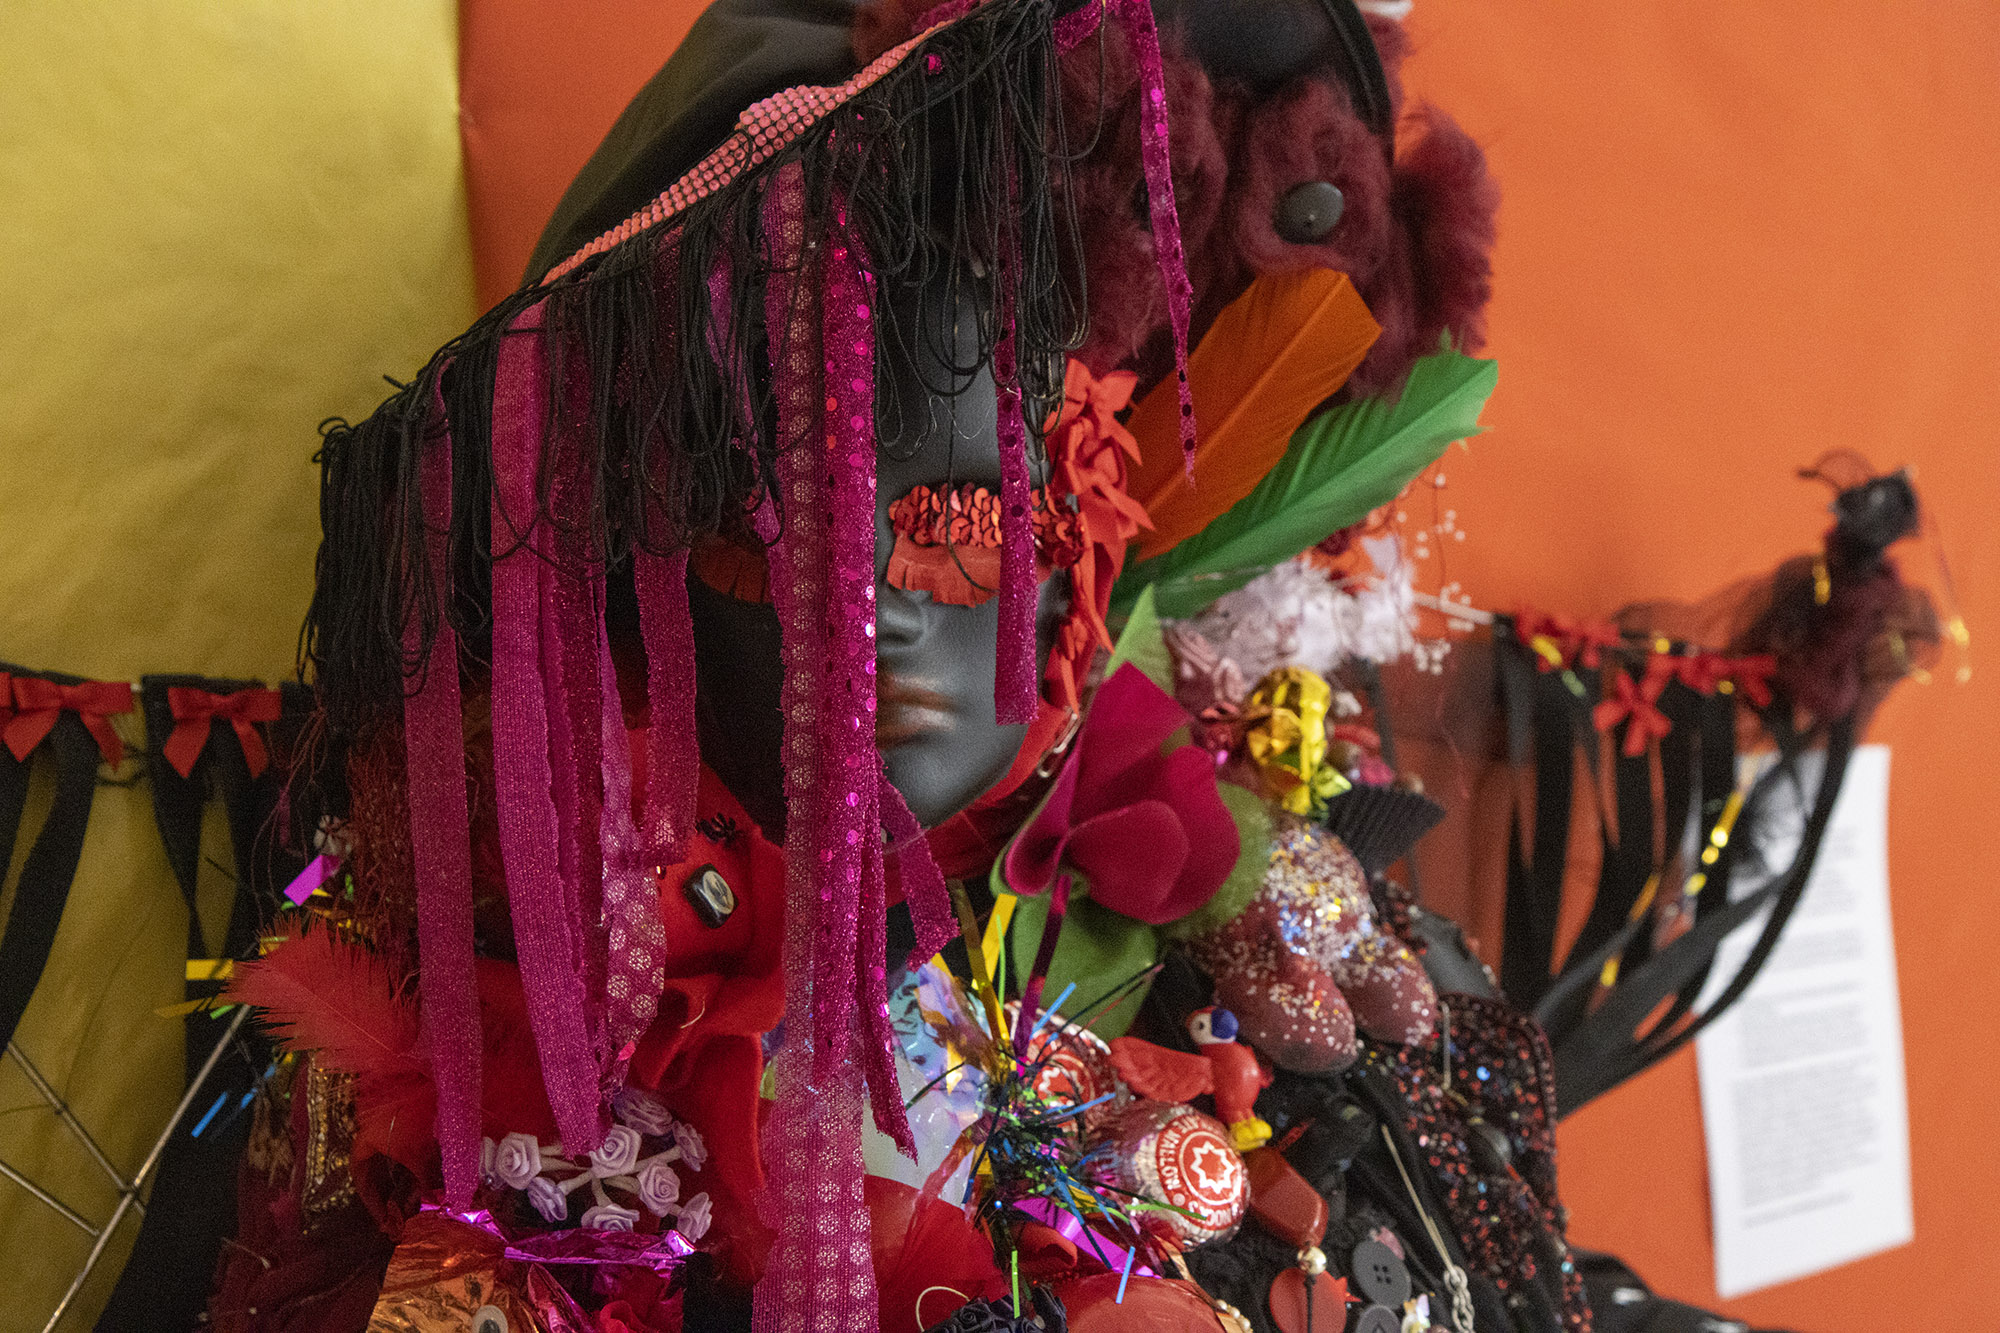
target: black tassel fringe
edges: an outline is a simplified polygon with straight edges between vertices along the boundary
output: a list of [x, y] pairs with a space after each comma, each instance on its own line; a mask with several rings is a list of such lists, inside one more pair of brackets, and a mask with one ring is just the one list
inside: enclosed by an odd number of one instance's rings
[[[490, 561], [520, 544], [537, 523], [557, 524], [561, 548], [600, 566], [619, 566], [635, 547], [663, 553], [711, 536], [752, 542], [747, 517], [773, 486], [776, 444], [760, 294], [771, 265], [759, 228], [763, 190], [786, 161], [804, 165], [808, 237], [833, 235], [842, 201], [868, 245], [878, 281], [875, 321], [883, 352], [922, 364], [910, 341], [939, 335], [915, 319], [899, 323], [887, 291], [945, 283], [950, 307], [981, 311], [974, 360], [926, 352], [954, 372], [937, 394], [961, 393], [991, 356], [1005, 305], [1014, 309], [1020, 380], [1030, 439], [1061, 396], [1064, 360], [1085, 332], [1076, 222], [1056, 187], [1071, 156], [1060, 109], [1050, 0], [994, 0], [927, 41], [902, 64], [774, 157], [680, 214], [542, 285], [505, 298], [360, 423], [323, 423], [321, 523], [315, 594], [301, 638], [301, 666], [316, 686], [330, 745], [339, 751], [374, 724], [398, 718], [404, 693], [419, 685], [442, 614], [448, 615], [475, 670], [490, 646]], [[521, 531], [491, 531], [493, 393], [501, 343], [518, 317], [539, 301], [549, 339], [549, 404], [539, 510]], [[453, 440], [452, 605], [441, 608], [424, 559], [418, 476], [422, 444], [443, 430], [431, 404], [442, 400]], [[586, 502], [552, 505], [553, 449], [566, 436], [585, 441]], [[712, 302], [709, 279], [720, 264], [728, 276], [725, 302]], [[404, 627], [415, 620], [417, 651], [404, 651]], [[882, 438], [897, 437], [896, 422], [881, 422]]]

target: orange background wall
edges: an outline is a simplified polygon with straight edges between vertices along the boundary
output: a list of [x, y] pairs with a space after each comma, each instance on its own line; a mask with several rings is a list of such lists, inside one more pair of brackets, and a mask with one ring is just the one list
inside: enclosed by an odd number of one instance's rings
[[[2000, 7], [1983, 0], [1939, 0], [1894, 11], [1856, 0], [1687, 5], [1417, 0], [1412, 82], [1484, 142], [1504, 191], [1490, 350], [1503, 367], [1486, 434], [1450, 463], [1446, 500], [1471, 538], [1451, 547], [1451, 573], [1478, 605], [1602, 613], [1638, 597], [1694, 598], [1817, 543], [1825, 493], [1791, 476], [1830, 447], [1856, 447], [1884, 466], [1909, 463], [1942, 525], [1983, 669], [1968, 688], [1905, 686], [1881, 713], [1873, 738], [1892, 745], [1892, 875], [1910, 1087], [1917, 1239], [1913, 1246], [1730, 1303], [1741, 1318], [1814, 1332], [1981, 1327], [2000, 1265], [2000, 988], [1989, 983], [2000, 944], [2000, 661], [2000, 552], [1987, 525], [2000, 515], [2000, 388], [1991, 323], [2000, 298]], [[463, 0], [462, 95], [473, 231], [484, 300], [510, 291], [557, 196], [625, 101], [677, 42], [699, 6], [680, 0], [553, 6], [528, 0]], [[1690, 1051], [1581, 1112], [1562, 1132], [1563, 1175], [1577, 1239], [1622, 1254], [1665, 1292], [1715, 1303], [1695, 1069]]]

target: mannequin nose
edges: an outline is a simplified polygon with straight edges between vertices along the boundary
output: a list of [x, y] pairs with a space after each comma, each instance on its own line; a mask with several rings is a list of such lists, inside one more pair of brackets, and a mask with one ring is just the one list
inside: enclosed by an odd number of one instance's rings
[[878, 651], [889, 647], [913, 645], [923, 638], [929, 598], [928, 593], [913, 593], [879, 580], [876, 585], [876, 618]]

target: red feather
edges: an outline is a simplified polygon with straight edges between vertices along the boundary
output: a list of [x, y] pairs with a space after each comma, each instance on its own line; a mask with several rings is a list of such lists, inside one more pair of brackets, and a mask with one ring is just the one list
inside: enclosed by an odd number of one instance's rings
[[435, 1090], [416, 1005], [397, 991], [380, 959], [325, 929], [294, 935], [260, 959], [239, 964], [227, 998], [262, 1010], [265, 1028], [290, 1051], [310, 1052], [323, 1067], [355, 1075], [356, 1156], [378, 1151], [425, 1175], [434, 1156]]
[[[322, 1066], [356, 1076], [357, 1154], [381, 1152], [424, 1176], [435, 1168], [435, 1087], [429, 1053], [423, 1042], [418, 1004], [395, 987], [380, 959], [324, 929], [291, 937], [260, 960], [239, 965], [228, 998], [262, 1010], [265, 1028], [289, 1050], [312, 1053]], [[482, 1025], [482, 1130], [497, 1139], [515, 1131], [547, 1141], [556, 1137], [517, 968], [503, 961], [477, 959]]]
[[1112, 1065], [1122, 1080], [1142, 1096], [1161, 1102], [1180, 1103], [1214, 1091], [1212, 1067], [1206, 1057], [1172, 1050], [1137, 1038], [1119, 1036], [1110, 1043]]

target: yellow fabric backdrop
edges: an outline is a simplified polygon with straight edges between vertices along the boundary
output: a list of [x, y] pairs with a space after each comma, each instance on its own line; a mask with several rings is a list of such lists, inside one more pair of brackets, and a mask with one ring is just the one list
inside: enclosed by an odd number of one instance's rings
[[[277, 679], [291, 672], [318, 533], [313, 423], [331, 414], [364, 414], [385, 392], [382, 373], [407, 374], [475, 314], [458, 126], [456, 4], [451, 0], [348, 0], [336, 6], [238, 0], [167, 6], [132, 0], [0, 5], [0, 513], [0, 659], [112, 680], [171, 670]], [[125, 1172], [136, 1167], [181, 1089], [181, 1024], [153, 1011], [180, 998], [184, 916], [140, 787], [100, 787], [78, 880], [45, 979], [16, 1037]], [[88, 1249], [88, 1239], [9, 1182], [0, 1181], [0, 1333], [39, 1329]], [[0, 1067], [0, 1156], [99, 1221], [114, 1201], [110, 1187], [9, 1062]], [[135, 1233], [130, 1223], [64, 1329], [88, 1328]]]

